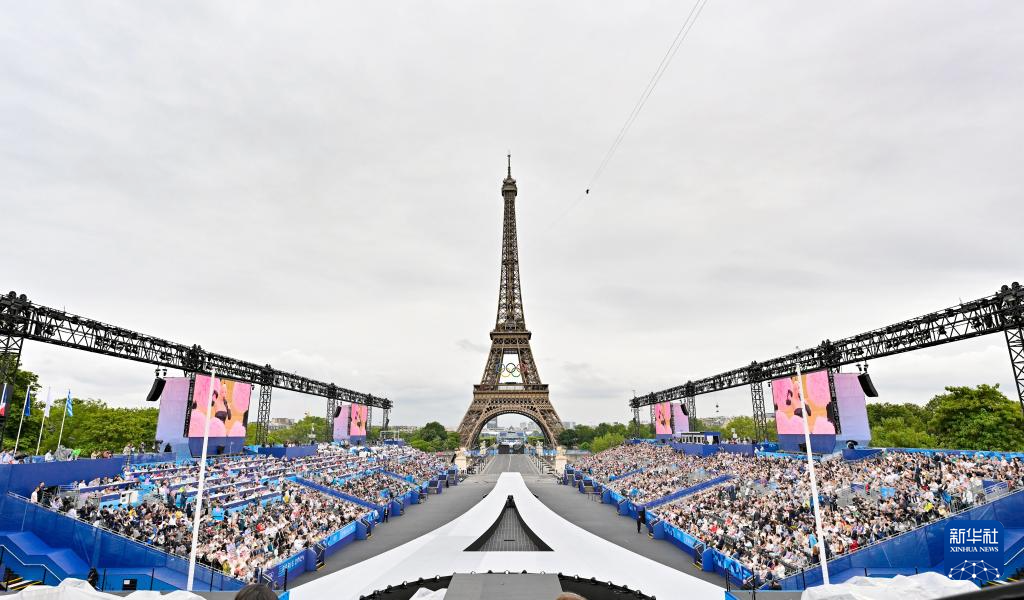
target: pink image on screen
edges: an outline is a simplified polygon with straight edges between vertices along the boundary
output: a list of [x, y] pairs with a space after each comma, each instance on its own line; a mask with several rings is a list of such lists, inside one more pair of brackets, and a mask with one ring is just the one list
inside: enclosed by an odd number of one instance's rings
[[353, 437], [360, 437], [366, 435], [366, 423], [367, 407], [364, 405], [352, 404], [350, 410], [350, 420], [349, 435]]
[[[809, 414], [807, 420], [810, 434], [836, 434], [834, 424], [828, 420], [827, 409], [830, 399], [827, 373], [823, 370], [803, 375], [802, 379], [804, 400], [808, 407]], [[797, 387], [797, 376], [772, 381], [772, 393], [775, 410], [777, 431], [780, 434], [803, 434], [803, 421]]]
[[[252, 388], [251, 384], [222, 379], [211, 380], [209, 376], [197, 375], [191, 407], [191, 415], [189, 425], [189, 437], [203, 437], [207, 421], [209, 421], [209, 437], [245, 437], [247, 416]], [[211, 384], [213, 388], [212, 401], [210, 390]]]
[[668, 402], [655, 404], [655, 433], [658, 435], [666, 435], [671, 434], [670, 415], [670, 406]]

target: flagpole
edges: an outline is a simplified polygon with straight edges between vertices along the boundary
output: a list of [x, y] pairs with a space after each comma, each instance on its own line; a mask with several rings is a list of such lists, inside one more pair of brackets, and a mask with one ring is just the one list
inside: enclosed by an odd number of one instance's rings
[[16, 439], [16, 444], [14, 448], [14, 453], [16, 456], [18, 447], [20, 440], [20, 436], [24, 420], [26, 409], [31, 401], [31, 389], [30, 385], [27, 385], [25, 402], [25, 406], [23, 406], [19, 427]]
[[58, 440], [57, 450], [59, 450], [62, 439], [62, 436], [64, 425], [67, 415], [68, 404], [70, 403], [71, 399], [71, 393], [69, 388], [67, 400], [65, 404], [65, 410], [62, 419], [59, 437]]
[[813, 511], [818, 539], [819, 553], [819, 558], [824, 586], [830, 584], [827, 562], [827, 543], [825, 537], [820, 510], [815, 469], [813, 460], [809, 427], [807, 419], [808, 410], [803, 393], [803, 377], [801, 371], [799, 356], [796, 361], [797, 383], [797, 391], [800, 402], [807, 458], [811, 489]]
[[40, 428], [35, 455], [38, 456], [41, 444], [41, 439], [43, 432], [46, 418], [47, 418], [50, 407], [51, 397], [51, 389], [49, 386], [47, 389], [47, 397], [46, 402], [44, 406], [43, 418], [41, 423]]
[[216, 374], [215, 366], [211, 371], [210, 383], [206, 408], [206, 419], [204, 429], [196, 502], [196, 507], [193, 520], [191, 547], [189, 560], [186, 590], [191, 592], [193, 588], [199, 532], [199, 526], [201, 518], [205, 480], [210, 421], [212, 420], [212, 397]]

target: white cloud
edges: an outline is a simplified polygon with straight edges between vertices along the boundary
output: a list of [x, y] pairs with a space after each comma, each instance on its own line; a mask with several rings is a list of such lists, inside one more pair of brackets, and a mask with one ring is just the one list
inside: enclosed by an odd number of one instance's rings
[[[396, 400], [393, 423], [458, 422], [480, 375], [495, 310], [501, 224], [500, 181], [508, 148], [519, 185], [519, 229], [526, 312], [541, 373], [564, 420], [626, 420], [628, 397], [818, 343], [984, 295], [1021, 276], [1019, 254], [1022, 68], [1024, 4], [843, 2], [710, 4], [603, 176], [579, 205], [559, 219], [581, 192], [689, 7], [661, 0], [601, 9], [579, 2], [493, 5], [449, 2], [394, 6], [204, 2], [84, 4], [49, 0], [10, 5], [0, 26], [0, 220], [4, 225], [3, 284], [46, 304], [234, 356], [297, 371]], [[1013, 389], [1003, 341], [994, 338], [878, 362], [871, 368], [887, 401], [923, 401], [950, 383], [998, 382]], [[118, 404], [137, 405], [149, 387], [150, 367], [29, 344], [24, 363], [51, 381]], [[321, 400], [275, 393], [274, 415], [322, 412]], [[746, 389], [715, 394], [723, 412], [749, 411]]]

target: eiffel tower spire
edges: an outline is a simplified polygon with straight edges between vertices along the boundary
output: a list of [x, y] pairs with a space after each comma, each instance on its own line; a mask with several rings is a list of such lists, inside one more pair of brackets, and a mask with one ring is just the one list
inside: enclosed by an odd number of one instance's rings
[[518, 187], [511, 173], [511, 158], [509, 154], [507, 175], [501, 186], [504, 208], [503, 229], [497, 317], [495, 328], [490, 332], [491, 346], [480, 384], [474, 386], [473, 400], [459, 426], [460, 442], [465, 447], [473, 447], [485, 423], [502, 414], [519, 414], [535, 420], [550, 446], [557, 444], [557, 436], [563, 429], [561, 422], [549, 399], [548, 386], [541, 382], [530, 344], [531, 332], [526, 328], [521, 291], [515, 205]]
[[526, 331], [520, 280], [515, 203], [517, 192], [516, 180], [511, 176], [511, 158], [509, 153], [507, 177], [503, 181], [501, 190], [504, 203], [503, 234], [497, 315], [495, 331]]

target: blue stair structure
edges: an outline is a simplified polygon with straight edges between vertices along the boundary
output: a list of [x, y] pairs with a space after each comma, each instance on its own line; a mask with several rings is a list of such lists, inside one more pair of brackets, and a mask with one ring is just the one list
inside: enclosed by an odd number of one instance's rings
[[73, 577], [85, 579], [89, 571], [89, 565], [70, 548], [55, 548], [46, 543], [33, 533], [24, 531], [18, 532], [0, 531], [0, 542], [23, 563], [32, 563], [44, 565], [60, 578]]

